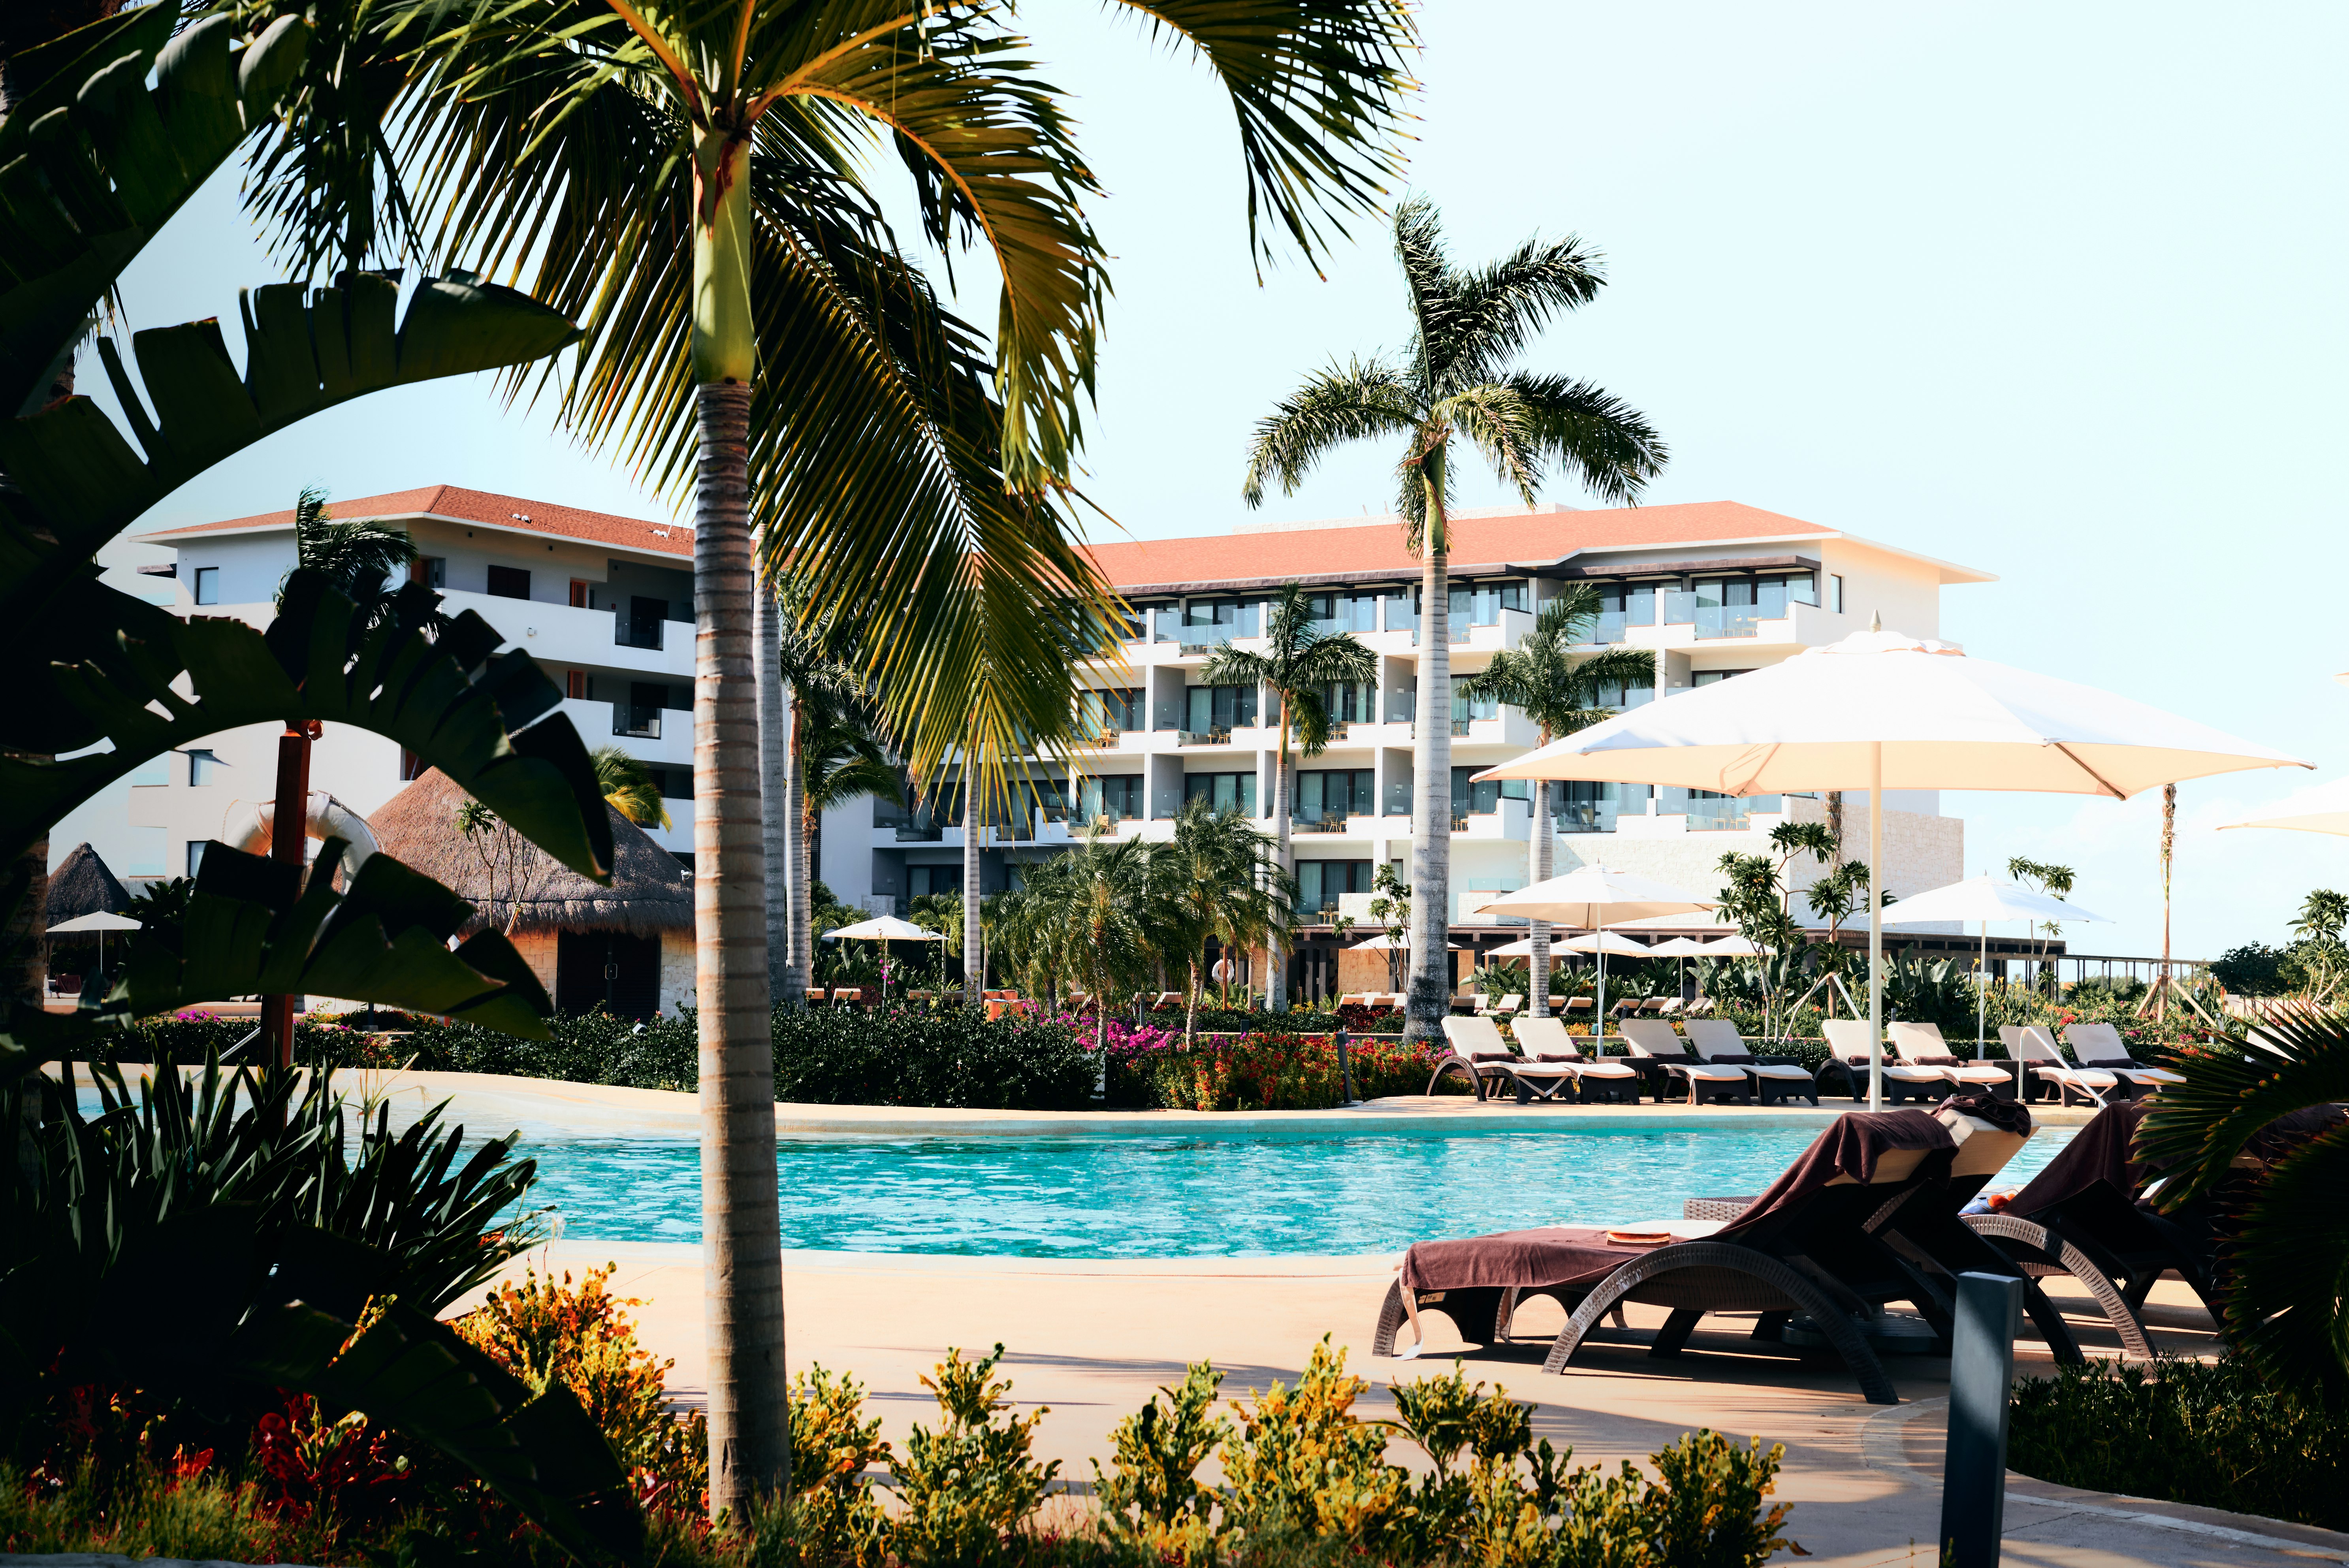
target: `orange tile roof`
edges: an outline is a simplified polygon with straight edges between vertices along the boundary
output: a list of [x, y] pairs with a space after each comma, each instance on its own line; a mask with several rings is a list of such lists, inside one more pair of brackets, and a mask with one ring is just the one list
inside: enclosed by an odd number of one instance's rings
[[[614, 515], [552, 504], [443, 484], [379, 495], [331, 502], [327, 513], [336, 518], [385, 517], [422, 514], [688, 558], [693, 554], [693, 530], [688, 526]], [[173, 529], [140, 536], [143, 541], [163, 543], [221, 532], [291, 527], [295, 514], [289, 510]]]
[[[1787, 536], [1835, 537], [1837, 530], [1730, 501], [1585, 511], [1527, 511], [1513, 508], [1465, 513], [1454, 518], [1451, 560], [1461, 566], [1532, 561], [1552, 562], [1582, 551], [1604, 551]], [[1401, 526], [1391, 517], [1351, 526], [1315, 527], [1094, 545], [1089, 554], [1112, 584], [1121, 588], [1232, 579], [1328, 577], [1340, 573], [1379, 572], [1416, 575], [1420, 565], [1405, 551]]]

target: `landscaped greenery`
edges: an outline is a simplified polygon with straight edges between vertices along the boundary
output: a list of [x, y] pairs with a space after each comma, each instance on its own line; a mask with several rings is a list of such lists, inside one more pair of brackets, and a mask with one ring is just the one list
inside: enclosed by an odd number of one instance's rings
[[2056, 1377], [2020, 1383], [2012, 1404], [2009, 1464], [2021, 1473], [2064, 1485], [2185, 1502], [2342, 1530], [2349, 1529], [2349, 1416], [2266, 1381], [2245, 1362], [2229, 1358], [2215, 1365], [2167, 1359], [2150, 1369], [2104, 1360], [2059, 1368]]
[[[606, 1269], [504, 1285], [455, 1324], [459, 1336], [506, 1376], [576, 1399], [621, 1462], [647, 1520], [645, 1556], [681, 1568], [879, 1568], [887, 1562], [949, 1568], [1134, 1568], [1482, 1563], [1533, 1568], [1755, 1568], [1785, 1549], [1788, 1505], [1769, 1503], [1781, 1451], [1698, 1430], [1651, 1457], [1651, 1471], [1581, 1467], [1531, 1435], [1530, 1408], [1454, 1371], [1397, 1386], [1395, 1422], [1365, 1420], [1354, 1407], [1368, 1387], [1324, 1342], [1298, 1377], [1216, 1404], [1224, 1376], [1203, 1363], [1112, 1428], [1107, 1463], [1094, 1462], [1095, 1509], [1046, 1524], [1038, 1516], [1060, 1468], [1034, 1458], [1038, 1410], [1016, 1413], [996, 1350], [975, 1359], [951, 1351], [933, 1379], [938, 1415], [915, 1427], [902, 1454], [881, 1438], [856, 1380], [816, 1368], [793, 1379], [791, 1406], [792, 1492], [708, 1527], [707, 1425], [664, 1411], [662, 1364], [644, 1351]], [[71, 1386], [15, 1430], [0, 1462], [0, 1552], [95, 1552], [248, 1562], [560, 1563], [568, 1554], [494, 1492], [392, 1429], [298, 1397], [268, 1399], [257, 1414], [199, 1429], [131, 1384]], [[1417, 1449], [1422, 1465], [1407, 1470], [1391, 1452], [1398, 1438]], [[1221, 1463], [1222, 1486], [1205, 1485], [1196, 1472], [1211, 1456]]]

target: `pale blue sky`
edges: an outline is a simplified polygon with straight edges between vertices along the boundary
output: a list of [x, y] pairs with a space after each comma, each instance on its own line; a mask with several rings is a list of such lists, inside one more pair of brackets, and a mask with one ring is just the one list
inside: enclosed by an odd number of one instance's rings
[[[2349, 152], [2333, 77], [2349, 39], [2340, 6], [2019, 5], [1606, 6], [1439, 0], [1429, 7], [1412, 184], [1440, 202], [1460, 258], [1479, 261], [1533, 233], [1578, 232], [1607, 253], [1611, 286], [1537, 346], [1532, 364], [1591, 378], [1651, 414], [1675, 453], [1651, 500], [1736, 499], [1990, 570], [2001, 582], [1945, 591], [1943, 631], [1980, 655], [2115, 690], [2309, 757], [2323, 779], [2348, 770], [2349, 653], [2340, 634], [2336, 432], [2344, 425], [2341, 171]], [[1251, 421], [1330, 354], [1392, 346], [1403, 335], [1395, 277], [1375, 220], [1330, 261], [1327, 283], [1290, 261], [1258, 286], [1247, 256], [1233, 137], [1204, 78], [1076, 0], [1032, 0], [1025, 14], [1109, 194], [1095, 218], [1117, 261], [1087, 487], [1136, 536], [1222, 532], [1237, 514], [1242, 446]], [[350, 496], [442, 481], [626, 513], [663, 508], [621, 472], [473, 386], [439, 383], [364, 400], [263, 443], [174, 495], [153, 525], [277, 508], [312, 479]], [[2246, 940], [2275, 940], [2310, 887], [2349, 883], [2349, 843], [2304, 836], [2207, 831], [2300, 781], [2259, 774], [2183, 787], [2177, 950], [2199, 957]], [[2072, 932], [2081, 950], [2146, 953], [2158, 947], [2154, 794], [2125, 805], [2061, 797], [1945, 795], [1943, 810], [1967, 817], [1970, 873], [2023, 853], [2078, 867], [2077, 900], [2120, 921]], [[273, 276], [225, 187], [201, 197], [126, 283], [137, 323], [234, 315], [234, 286]], [[1384, 508], [1393, 453], [1366, 447], [1267, 513], [1303, 518]]]

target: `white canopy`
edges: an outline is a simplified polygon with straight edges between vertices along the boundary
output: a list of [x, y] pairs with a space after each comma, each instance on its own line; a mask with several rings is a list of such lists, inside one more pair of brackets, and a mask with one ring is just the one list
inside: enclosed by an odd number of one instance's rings
[[2293, 830], [2336, 835], [2349, 835], [2349, 779], [2340, 779], [2297, 793], [2289, 803], [2238, 822], [2221, 825], [2221, 830], [2254, 827]]
[[1869, 796], [1871, 1109], [1881, 1106], [1881, 792], [1886, 789], [1972, 789], [2097, 794], [2123, 799], [2158, 784], [2245, 769], [2311, 764], [2134, 701], [1967, 656], [1960, 648], [1889, 632], [1871, 628], [1725, 681], [1682, 691], [1570, 735], [1475, 778], [1606, 781], [1700, 788], [1736, 795], [1816, 790], [1868, 790]]
[[1714, 908], [1715, 902], [1641, 877], [1610, 870], [1595, 863], [1518, 890], [1493, 895], [1476, 912], [1525, 917], [1582, 929], [1595, 929], [1630, 919], [1681, 914]]
[[1759, 956], [1765, 950], [1741, 935], [1733, 934], [1718, 940], [1702, 940], [1688, 937], [1678, 938], [1648, 950], [1650, 956], [1684, 958], [1722, 958]]
[[931, 931], [894, 917], [885, 916], [824, 932], [825, 940], [946, 940], [941, 933]]
[[1519, 957], [1531, 957], [1535, 950], [1533, 938], [1524, 938], [1516, 941], [1485, 950], [1483, 956], [1487, 958]]
[[1984, 875], [1899, 900], [1884, 910], [1884, 925], [1894, 927], [1951, 921], [1969, 923], [2022, 920], [2038, 922], [2078, 921], [2109, 923], [2103, 918], [2060, 898]]
[[1655, 956], [1656, 950], [1610, 931], [1600, 930], [1555, 941], [1553, 947], [1583, 953], [1604, 953], [1639, 958]]
[[[1410, 944], [1407, 938], [1400, 940], [1392, 939], [1382, 933], [1378, 936], [1352, 945], [1348, 950], [1372, 951], [1408, 950]], [[1449, 948], [1458, 949], [1463, 945], [1455, 942], [1447, 944]]]
[[106, 911], [98, 911], [47, 927], [47, 932], [52, 935], [93, 932], [115, 932], [137, 930], [141, 928], [139, 920]]
[[1949, 645], [1873, 629], [1712, 685], [1680, 691], [1474, 776], [1477, 779], [1563, 779], [1680, 785], [1738, 795], [1814, 790], [1966, 789], [2098, 794], [2122, 799], [2159, 784], [2252, 768], [2313, 765], [2302, 760], [2126, 698], [1971, 657]]

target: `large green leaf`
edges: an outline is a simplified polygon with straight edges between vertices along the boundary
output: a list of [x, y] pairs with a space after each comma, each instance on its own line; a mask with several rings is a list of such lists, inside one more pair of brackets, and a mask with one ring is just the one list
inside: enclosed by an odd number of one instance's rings
[[93, 24], [11, 62], [13, 76], [27, 85], [0, 129], [0, 411], [18, 411], [129, 262], [276, 105], [308, 47], [310, 30], [300, 17], [285, 16], [240, 50], [233, 18], [216, 15], [172, 35], [178, 6], [159, 3]]
[[466, 900], [387, 855], [372, 856], [340, 893], [332, 885], [344, 843], [329, 839], [305, 881], [298, 868], [218, 844], [207, 846], [183, 927], [171, 934], [143, 931], [130, 937], [120, 977], [109, 993], [67, 1018], [41, 1023], [28, 1010], [12, 1021], [11, 1042], [39, 1055], [102, 1044], [102, 1035], [134, 1021], [199, 1002], [254, 994], [319, 994], [456, 1018], [528, 1038], [547, 1038], [552, 1002], [531, 970], [502, 932], [480, 930], [451, 950], [448, 943], [474, 911]]
[[549, 354], [576, 336], [570, 321], [524, 295], [460, 274], [422, 280], [400, 318], [397, 278], [370, 272], [347, 275], [336, 286], [311, 290], [291, 284], [268, 286], [240, 295], [248, 360], [240, 373], [214, 319], [137, 332], [131, 345], [146, 386], [144, 400], [111, 337], [100, 337], [98, 350], [138, 444], [137, 449], [88, 398], [76, 397], [25, 420], [0, 421], [0, 465], [21, 487], [22, 496], [0, 496], [10, 513], [0, 531], [0, 614], [14, 615], [52, 590], [98, 548], [187, 480], [233, 453], [316, 412], [378, 389], [521, 363]]
[[[15, 689], [0, 711], [0, 750], [27, 754], [0, 755], [0, 857], [13, 857], [71, 809], [153, 756], [239, 725], [300, 719], [353, 724], [394, 740], [443, 774], [566, 867], [607, 882], [612, 856], [610, 825], [585, 745], [558, 707], [561, 693], [535, 664], [471, 611], [435, 627], [436, 594], [413, 584], [364, 612], [318, 573], [305, 569], [288, 578], [280, 615], [265, 633], [227, 618], [182, 618], [78, 576], [0, 628], [0, 661]], [[46, 755], [104, 744], [112, 749], [51, 760]]]

